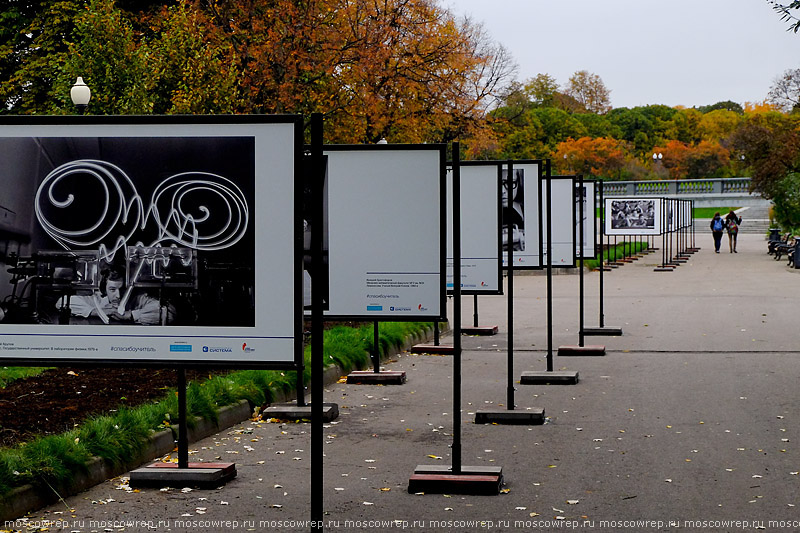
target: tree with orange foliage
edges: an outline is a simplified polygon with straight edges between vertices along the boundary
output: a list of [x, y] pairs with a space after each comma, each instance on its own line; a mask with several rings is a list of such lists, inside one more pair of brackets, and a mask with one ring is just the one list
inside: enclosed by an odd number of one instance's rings
[[249, 112], [293, 112], [300, 113], [323, 112], [326, 118], [326, 140], [334, 142], [375, 142], [382, 138], [396, 142], [448, 141], [477, 126], [497, 89], [513, 72], [512, 64], [506, 51], [491, 41], [481, 27], [468, 20], [457, 20], [432, 0], [230, 0], [213, 3], [218, 23], [226, 29], [236, 43], [245, 76], [241, 83], [249, 95]]
[[612, 176], [619, 173], [626, 163], [626, 152], [624, 142], [615, 139], [582, 137], [576, 140], [570, 139], [558, 144], [554, 158], [556, 164], [561, 172], [581, 174], [587, 177]]

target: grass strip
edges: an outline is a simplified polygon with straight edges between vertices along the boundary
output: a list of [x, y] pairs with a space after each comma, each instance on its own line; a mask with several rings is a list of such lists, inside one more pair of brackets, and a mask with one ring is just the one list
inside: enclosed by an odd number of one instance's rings
[[[649, 243], [642, 241], [630, 241], [623, 243], [619, 243], [615, 246], [604, 248], [602, 262], [613, 261], [634, 255], [647, 248]], [[584, 267], [594, 270], [598, 269], [601, 261], [601, 259], [584, 260]]]
[[[171, 427], [178, 418], [178, 405], [176, 391], [171, 388], [163, 400], [134, 407], [121, 407], [114, 414], [94, 416], [75, 428], [63, 434], [40, 437], [12, 448], [0, 449], [0, 496], [5, 495], [15, 488], [29, 483], [45, 491], [48, 487], [68, 484], [77, 473], [86, 471], [89, 460], [93, 457], [100, 457], [115, 465], [123, 465], [137, 458], [144, 449], [151, 432]], [[219, 409], [245, 399], [254, 405], [260, 406], [271, 402], [278, 394], [292, 391], [295, 386], [295, 371], [244, 370], [210, 378], [203, 382], [190, 382], [187, 386], [187, 424], [193, 425], [197, 416], [216, 422]], [[372, 323], [358, 327], [336, 326], [324, 332], [324, 361], [326, 367], [336, 364], [346, 371], [368, 367], [373, 338]], [[380, 350], [383, 355], [391, 348], [401, 348], [407, 337], [428, 331], [432, 324], [425, 322], [380, 323]], [[304, 382], [310, 381], [310, 346], [306, 346]]]

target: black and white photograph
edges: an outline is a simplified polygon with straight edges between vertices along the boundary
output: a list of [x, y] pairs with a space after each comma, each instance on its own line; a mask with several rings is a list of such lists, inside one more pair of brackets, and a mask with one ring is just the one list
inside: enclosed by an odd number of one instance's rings
[[[502, 228], [501, 235], [503, 255], [501, 268], [508, 269], [508, 254], [510, 241], [513, 258], [513, 268], [520, 270], [542, 269], [542, 251], [540, 182], [543, 174], [543, 162], [539, 160], [515, 160], [504, 165], [501, 174], [501, 187], [502, 207], [501, 222]], [[509, 169], [511, 169], [511, 180], [509, 180]]]
[[[20, 127], [0, 129], [0, 155], [4, 163], [4, 186], [0, 201], [11, 215], [0, 223], [5, 246], [0, 261], [0, 331], [17, 340], [2, 348], [3, 353], [21, 350], [37, 336], [66, 335], [65, 358], [96, 352], [105, 358], [129, 337], [137, 338], [136, 350], [125, 349], [119, 358], [157, 358], [181, 353], [194, 359], [218, 360], [220, 354], [255, 361], [268, 356], [265, 338], [293, 342], [295, 297], [299, 251], [295, 249], [294, 229], [299, 223], [292, 210], [296, 139], [291, 124], [280, 124], [278, 135], [259, 138], [258, 126], [183, 124], [118, 125], [111, 120], [103, 126], [28, 128], [30, 135], [15, 135]], [[284, 155], [271, 158], [274, 168], [265, 164], [266, 138], [274, 139]], [[39, 342], [32, 350], [49, 358], [54, 347]], [[258, 208], [268, 208], [273, 216], [257, 215]]]
[[628, 198], [605, 198], [605, 233], [609, 235], [655, 235], [661, 233], [661, 203], [659, 199], [649, 198], [634, 199]]
[[[251, 211], [254, 199], [254, 140], [250, 138], [203, 138], [181, 139], [143, 138], [1, 138], [0, 147], [9, 183], [23, 188], [33, 169], [36, 186], [29, 208], [18, 213], [22, 223], [30, 226], [28, 254], [9, 257], [11, 277], [0, 289], [6, 311], [5, 322], [37, 324], [239, 326], [254, 326], [254, 246]], [[33, 159], [18, 156], [33, 151]]]
[[525, 216], [525, 188], [524, 183], [525, 169], [518, 168], [513, 170], [512, 178], [508, 180], [508, 169], [503, 169], [501, 178], [503, 211], [502, 222], [502, 234], [503, 250], [507, 250], [510, 242], [514, 251], [526, 251]]

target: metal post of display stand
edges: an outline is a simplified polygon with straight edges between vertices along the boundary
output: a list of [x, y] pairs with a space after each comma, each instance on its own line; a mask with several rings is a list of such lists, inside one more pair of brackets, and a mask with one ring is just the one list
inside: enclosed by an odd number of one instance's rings
[[[324, 314], [323, 310], [324, 302], [322, 291], [312, 291], [311, 300], [311, 400], [311, 518], [316, 530], [321, 531], [324, 517], [324, 449], [323, 421], [324, 369]], [[313, 169], [312, 205], [314, 213], [321, 215], [324, 208], [323, 185], [324, 174], [323, 159], [323, 123], [321, 114], [316, 113], [311, 116], [311, 154]], [[323, 270], [323, 231], [322, 224], [313, 224], [311, 238], [312, 270], [317, 273]]]
[[[584, 327], [584, 259], [583, 255], [584, 245], [584, 225], [585, 191], [584, 187], [583, 176], [579, 174], [578, 179], [578, 198], [579, 222], [578, 226], [579, 240], [579, 262], [578, 266], [579, 270], [579, 342], [578, 346], [573, 346], [567, 345], [559, 346], [558, 351], [558, 356], [604, 356], [606, 352], [605, 346], [601, 345], [595, 345], [585, 346], [584, 341], [585, 332]], [[548, 235], [548, 242], [550, 238]]]
[[498, 326], [479, 326], [478, 301], [478, 294], [473, 294], [473, 326], [470, 327], [462, 326], [462, 333], [466, 335], [476, 335], [487, 336], [496, 335], [499, 330]]
[[[507, 277], [507, 327], [508, 331], [507, 346], [507, 363], [506, 410], [479, 410], [475, 412], [475, 424], [543, 424], [545, 419], [545, 413], [543, 408], [528, 408], [523, 411], [516, 411], [514, 376], [514, 279], [513, 243], [511, 237], [511, 231], [506, 231], [506, 256], [509, 267]], [[509, 161], [507, 173], [507, 191], [513, 190], [513, 163]]]
[[669, 230], [666, 212], [667, 203], [662, 200], [664, 207], [662, 210], [661, 230], [662, 242], [661, 246], [662, 256], [662, 264], [654, 268], [654, 272], [672, 272], [675, 265], [668, 263], [667, 256], [668, 252], [667, 239], [667, 234]]
[[399, 385], [406, 382], [407, 376], [405, 371], [392, 371], [380, 369], [380, 344], [379, 321], [374, 321], [373, 326], [373, 344], [370, 356], [373, 366], [372, 370], [353, 371], [348, 374], [346, 380], [347, 384], [380, 385]]
[[553, 356], [553, 326], [552, 321], [553, 315], [552, 302], [552, 208], [551, 179], [549, 161], [545, 178], [546, 185], [545, 204], [547, 208], [546, 233], [547, 240], [546, 251], [546, 279], [547, 337], [546, 368], [545, 372], [530, 371], [521, 373], [520, 383], [527, 385], [568, 385], [577, 384], [579, 380], [579, 375], [577, 371], [554, 371]]
[[134, 470], [130, 474], [129, 485], [134, 488], [143, 487], [167, 487], [171, 486], [194, 487], [205, 489], [215, 489], [236, 477], [237, 471], [234, 463], [190, 463], [188, 459], [189, 455], [189, 446], [187, 416], [186, 381], [186, 370], [183, 365], [177, 368], [178, 418], [178, 438], [177, 445], [178, 463], [166, 462], [156, 462], [144, 467]]
[[[583, 332], [585, 336], [620, 336], [624, 333], [621, 328], [611, 327], [605, 327], [604, 304], [604, 271], [606, 270], [604, 266], [602, 244], [599, 253], [600, 259], [599, 268], [600, 266], [599, 278], [599, 327], [595, 328], [584, 328]], [[605, 228], [605, 210], [603, 186], [602, 182], [599, 182], [600, 223], [601, 227]]]
[[[453, 360], [454, 364], [453, 375], [453, 442], [451, 448], [451, 466], [427, 465], [418, 465], [409, 480], [408, 493], [471, 494], [496, 495], [500, 493], [500, 487], [502, 483], [502, 467], [462, 466], [461, 432], [462, 402], [461, 387], [462, 383], [461, 350], [461, 282], [455, 281], [453, 285], [453, 329], [454, 343]], [[460, 170], [459, 143], [455, 142], [453, 146], [453, 265], [453, 280], [461, 280], [461, 241]]]

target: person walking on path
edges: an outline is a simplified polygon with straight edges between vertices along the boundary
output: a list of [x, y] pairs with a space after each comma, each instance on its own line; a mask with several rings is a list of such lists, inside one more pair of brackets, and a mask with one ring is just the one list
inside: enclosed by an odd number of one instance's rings
[[725, 228], [725, 221], [721, 217], [720, 213], [716, 212], [713, 218], [710, 223], [710, 227], [714, 239], [715, 251], [716, 253], [720, 253], [720, 249], [723, 232]]
[[742, 221], [742, 218], [737, 216], [733, 210], [730, 211], [725, 218], [725, 225], [729, 239], [730, 253], [738, 253], [736, 249], [737, 242], [738, 228]]

